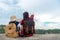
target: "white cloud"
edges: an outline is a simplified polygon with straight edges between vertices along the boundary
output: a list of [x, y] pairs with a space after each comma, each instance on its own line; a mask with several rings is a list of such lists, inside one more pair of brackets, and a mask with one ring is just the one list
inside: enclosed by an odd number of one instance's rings
[[13, 2], [13, 0], [7, 0], [12, 4]]
[[20, 0], [17, 5], [21, 6], [24, 10], [33, 12], [34, 10], [34, 12], [37, 11], [44, 11], [42, 12], [47, 11], [51, 11], [51, 10], [56, 8], [58, 6], [57, 3], [58, 5], [58, 0]]
[[[36, 20], [36, 25], [35, 25], [37, 29], [43, 29], [47, 30], [48, 29], [52, 29], [59, 28], [60, 30], [60, 22], [59, 24], [60, 20], [60, 17], [53, 15], [50, 13], [41, 13], [39, 14], [38, 12], [36, 15], [35, 13], [35, 18], [37, 21]], [[47, 25], [44, 24], [44, 22], [54, 22], [56, 23], [51, 23]]]
[[45, 26], [44, 22], [38, 21], [34, 22], [36, 23], [35, 28], [38, 29], [42, 29], [46, 30], [51, 29], [60, 29], [60, 23], [59, 22], [49, 23], [46, 25]]
[[35, 15], [35, 19], [37, 19], [42, 22], [50, 21], [53, 16], [50, 14], [37, 14], [39, 15]]
[[42, 22], [60, 22], [60, 17], [58, 16], [56, 16], [50, 13], [46, 14], [48, 13], [39, 13], [41, 14], [37, 13], [39, 14], [35, 14], [35, 19], [36, 19]]
[[2, 2], [0, 2], [0, 8], [1, 8], [6, 11], [8, 11], [9, 7], [8, 5], [7, 5]]
[[7, 25], [8, 24], [10, 20], [6, 18], [1, 18], [0, 23], [0, 24]]
[[43, 29], [41, 28], [45, 29], [42, 27], [44, 27], [42, 22], [38, 21], [36, 21], [35, 24], [35, 29]]
[[47, 25], [45, 29], [60, 29], [60, 23], [59, 25], [57, 21], [56, 23], [51, 23]]
[[[60, 14], [60, 9], [59, 9], [60, 7], [57, 6], [57, 1], [55, 2], [55, 0], [19, 0], [19, 3], [15, 5], [14, 7], [10, 7], [9, 5], [7, 5], [5, 3], [0, 0], [0, 8], [1, 8], [7, 12], [7, 11], [10, 12], [11, 14], [8, 14], [8, 15], [12, 15], [12, 12], [14, 14], [14, 13], [18, 13], [18, 11], [20, 10], [21, 11], [18, 7], [19, 10], [17, 10], [17, 8], [14, 8], [16, 6], [17, 7], [17, 6], [20, 6], [20, 8], [22, 7], [25, 11], [31, 12], [30, 14], [33, 12], [34, 12], [35, 15], [35, 18], [37, 20], [35, 25], [36, 25], [36, 29], [53, 29], [53, 28], [60, 28], [58, 24], [58, 22], [60, 22], [60, 15], [59, 14]], [[52, 23], [45, 26], [44, 22], [57, 22], [56, 24], [53, 23], [53, 24]], [[4, 0], [10, 3], [13, 4], [13, 0], [8, 0], [8, 1], [6, 0]], [[3, 22], [4, 21], [5, 23], [4, 24], [7, 23], [8, 19], [5, 19], [5, 21], [2, 19], [2, 21], [1, 22]], [[13, 9], [13, 10], [16, 10], [16, 12], [15, 11], [11, 11]], [[18, 15], [18, 14], [15, 14], [15, 15]], [[57, 7], [59, 8], [57, 9]], [[19, 16], [19, 17], [21, 17]], [[11, 12], [10, 11], [11, 11]], [[32, 11], [32, 12], [31, 11]], [[57, 16], [56, 15], [57, 15]], [[58, 16], [59, 15], [59, 16]]]
[[26, 11], [34, 11], [35, 10], [36, 11], [40, 9], [40, 4], [44, 1], [42, 0], [20, 0], [18, 4], [16, 4], [20, 6]]

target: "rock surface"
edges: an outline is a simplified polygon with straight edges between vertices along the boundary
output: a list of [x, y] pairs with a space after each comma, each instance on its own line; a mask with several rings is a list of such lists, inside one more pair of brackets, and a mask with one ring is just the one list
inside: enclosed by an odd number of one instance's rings
[[25, 37], [21, 38], [23, 37], [14, 38], [10, 38], [5, 36], [5, 34], [0, 34], [0, 40], [60, 40], [60, 34], [34, 34], [34, 36], [29, 37]]

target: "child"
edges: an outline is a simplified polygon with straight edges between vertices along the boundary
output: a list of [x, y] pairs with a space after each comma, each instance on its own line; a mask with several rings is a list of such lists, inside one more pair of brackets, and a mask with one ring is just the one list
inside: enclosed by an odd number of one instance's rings
[[[34, 21], [34, 15], [33, 13], [30, 17], [30, 19]], [[35, 33], [35, 22], [34, 25], [32, 29], [34, 30], [31, 32]]]
[[19, 22], [15, 19], [17, 19], [16, 16], [14, 16], [14, 15], [10, 17], [10, 21], [9, 24], [12, 23], [14, 23], [16, 26], [16, 31], [18, 31], [18, 26]]

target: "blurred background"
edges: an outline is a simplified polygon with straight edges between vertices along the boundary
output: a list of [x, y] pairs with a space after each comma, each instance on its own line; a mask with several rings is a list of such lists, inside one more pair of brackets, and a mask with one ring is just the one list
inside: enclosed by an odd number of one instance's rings
[[38, 34], [42, 33], [40, 34], [51, 33], [60, 33], [60, 0], [0, 0], [0, 33], [4, 33], [4, 31], [3, 26], [4, 28], [6, 24], [7, 25], [10, 20], [10, 16], [15, 15], [18, 19], [22, 19], [23, 17], [23, 12], [27, 11], [28, 13], [29, 11], [29, 15], [34, 14], [34, 18], [35, 24], [36, 33], [40, 33]]

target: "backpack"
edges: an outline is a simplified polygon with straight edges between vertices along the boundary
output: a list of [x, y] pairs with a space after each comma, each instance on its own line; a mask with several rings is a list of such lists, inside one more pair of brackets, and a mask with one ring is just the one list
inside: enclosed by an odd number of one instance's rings
[[14, 23], [16, 26], [16, 31], [19, 31], [18, 27], [19, 23], [18, 21], [10, 21], [9, 24]]
[[5, 29], [5, 33], [7, 37], [14, 37], [14, 38], [18, 37], [18, 32], [16, 32], [16, 25], [13, 23], [9, 23], [11, 24], [6, 25]]

